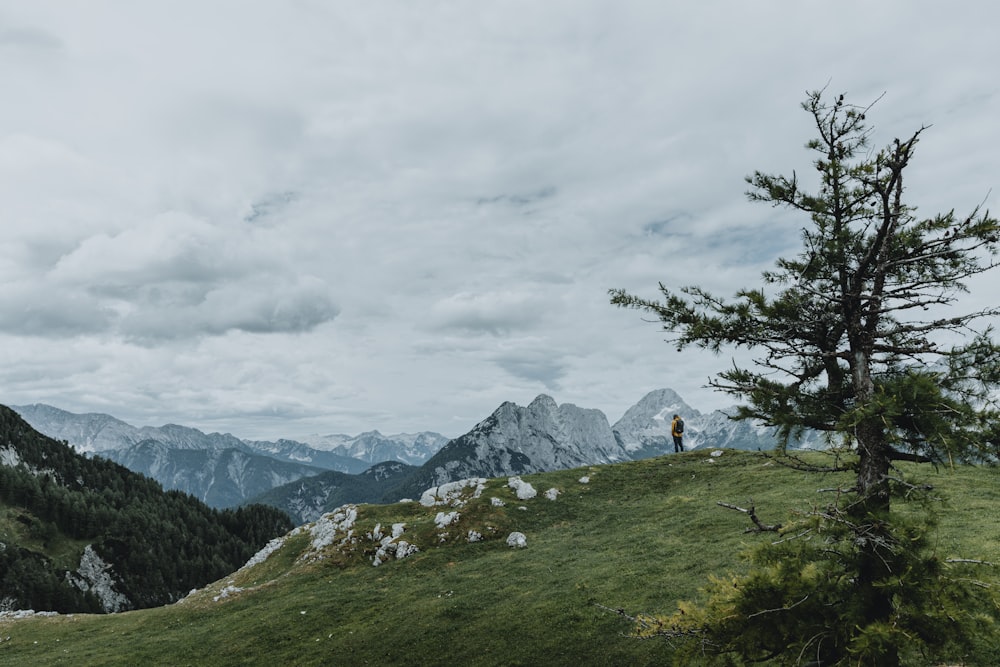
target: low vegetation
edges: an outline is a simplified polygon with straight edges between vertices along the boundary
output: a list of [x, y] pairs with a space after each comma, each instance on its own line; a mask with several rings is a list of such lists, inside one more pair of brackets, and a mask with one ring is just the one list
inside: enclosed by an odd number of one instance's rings
[[[718, 505], [754, 506], [763, 523], [783, 522], [809, 497], [819, 506], [830, 501], [820, 490], [849, 482], [851, 474], [803, 475], [759, 454], [726, 450], [718, 456], [699, 451], [633, 462], [524, 476], [539, 494], [520, 500], [505, 479], [489, 480], [481, 494], [460, 507], [409, 503], [357, 506], [350, 541], [345, 530], [326, 534], [329, 545], [314, 550], [316, 536], [305, 527], [286, 537], [268, 558], [221, 579], [170, 606], [111, 615], [80, 614], [20, 619], [0, 618], [0, 665], [243, 665], [411, 664], [427, 665], [668, 665], [677, 657], [670, 642], [661, 637], [640, 641], [631, 616], [674, 612], [679, 601], [703, 599], [709, 576], [746, 573], [743, 553], [761, 543], [783, 538], [777, 533], [746, 533], [753, 524], [744, 514]], [[970, 559], [1000, 564], [1000, 495], [994, 467], [919, 468], [919, 476], [934, 485], [935, 504], [947, 507], [947, 519], [935, 530], [930, 547], [942, 559]], [[391, 534], [393, 524], [405, 524], [401, 538], [419, 550], [374, 567], [379, 542], [371, 533]], [[964, 664], [1000, 664], [1000, 646], [985, 644]], [[990, 588], [998, 583], [992, 566], [976, 565], [976, 581]], [[526, 548], [508, 547], [507, 538], [514, 530], [526, 535]], [[912, 510], [901, 501], [893, 509], [904, 514]], [[447, 526], [441, 514], [459, 513]], [[917, 464], [903, 463], [908, 474], [918, 470]], [[483, 538], [469, 542], [469, 530]]]

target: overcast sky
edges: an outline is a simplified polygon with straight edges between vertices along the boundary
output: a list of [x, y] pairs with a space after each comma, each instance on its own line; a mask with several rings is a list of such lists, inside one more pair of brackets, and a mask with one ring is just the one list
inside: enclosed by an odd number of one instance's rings
[[[808, 90], [826, 87], [864, 105], [886, 93], [870, 116], [878, 146], [930, 123], [911, 169], [910, 193], [923, 214], [995, 204], [1000, 193], [1000, 5], [991, 2], [857, 1], [525, 1], [156, 0], [0, 0], [0, 283], [0, 404], [48, 403], [73, 412], [106, 412], [137, 426], [177, 423], [254, 439], [319, 433], [436, 431], [460, 436], [507, 399], [524, 405], [540, 394], [604, 412], [613, 423], [648, 391], [669, 386], [702, 412], [733, 402], [704, 388], [709, 377], [732, 364], [732, 356], [673, 350], [655, 324], [607, 302], [612, 286], [655, 297], [657, 283], [702, 285], [724, 295], [757, 282], [776, 257], [796, 253], [802, 218], [746, 201], [744, 175], [809, 171], [810, 118], [798, 107]], [[996, 299], [995, 275], [968, 302]]]

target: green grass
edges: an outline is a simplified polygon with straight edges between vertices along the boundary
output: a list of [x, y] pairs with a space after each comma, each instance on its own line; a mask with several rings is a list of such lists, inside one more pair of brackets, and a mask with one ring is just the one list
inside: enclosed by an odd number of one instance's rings
[[78, 567], [80, 558], [87, 544], [86, 540], [76, 540], [68, 538], [51, 525], [47, 527], [35, 517], [26, 511], [13, 507], [0, 506], [0, 543], [20, 545], [24, 548], [48, 555], [57, 567], [67, 570], [74, 570]]
[[[745, 515], [716, 506], [718, 500], [746, 507], [751, 497], [763, 522], [784, 522], [791, 510], [830, 501], [816, 490], [848, 483], [845, 476], [805, 474], [774, 465], [756, 454], [728, 451], [717, 460], [697, 451], [636, 462], [525, 476], [540, 493], [534, 500], [518, 501], [503, 479], [490, 481], [482, 497], [459, 509], [460, 523], [442, 530], [433, 525], [435, 514], [452, 508], [425, 508], [416, 503], [360, 506], [356, 534], [368, 532], [379, 522], [387, 533], [394, 522], [406, 522], [405, 539], [420, 546], [418, 554], [372, 567], [370, 541], [346, 550], [328, 550], [322, 560], [303, 562], [311, 538], [297, 534], [260, 566], [240, 571], [172, 606], [109, 616], [80, 615], [0, 621], [0, 665], [394, 665], [639, 665], [670, 664], [666, 642], [632, 640], [628, 621], [603, 607], [634, 612], [671, 612], [678, 600], [696, 597], [708, 574], [741, 570], [737, 552], [765, 537], [743, 533], [749, 523]], [[919, 474], [947, 496], [936, 541], [941, 555], [1000, 562], [1000, 498], [995, 469], [966, 467]], [[513, 529], [527, 534], [528, 546], [523, 550], [506, 547], [505, 538]], [[464, 537], [470, 528], [484, 533], [484, 541], [469, 544]], [[227, 585], [244, 589], [219, 601], [214, 600]], [[552, 486], [562, 491], [554, 502], [541, 495]], [[493, 507], [490, 497], [503, 498], [505, 507]]]

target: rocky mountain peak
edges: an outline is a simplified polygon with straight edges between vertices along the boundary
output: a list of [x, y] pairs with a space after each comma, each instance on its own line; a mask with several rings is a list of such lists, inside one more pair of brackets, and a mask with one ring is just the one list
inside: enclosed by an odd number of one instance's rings
[[527, 407], [528, 411], [538, 413], [550, 413], [558, 410], [558, 405], [553, 398], [545, 394], [539, 394]]
[[427, 481], [436, 485], [471, 476], [491, 477], [567, 468], [598, 463], [607, 463], [628, 460], [628, 455], [617, 443], [604, 414], [597, 409], [583, 409], [571, 404], [558, 405], [551, 397], [541, 394], [525, 407], [505, 401], [488, 417], [467, 433], [452, 441], [426, 463], [424, 469], [429, 473]]

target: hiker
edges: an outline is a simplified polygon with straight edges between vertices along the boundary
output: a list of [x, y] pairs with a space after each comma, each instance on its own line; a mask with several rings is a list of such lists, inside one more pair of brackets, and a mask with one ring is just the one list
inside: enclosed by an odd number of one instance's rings
[[684, 452], [683, 441], [684, 423], [682, 418], [678, 415], [674, 413], [671, 425], [671, 434], [673, 438], [674, 448], [674, 453]]

